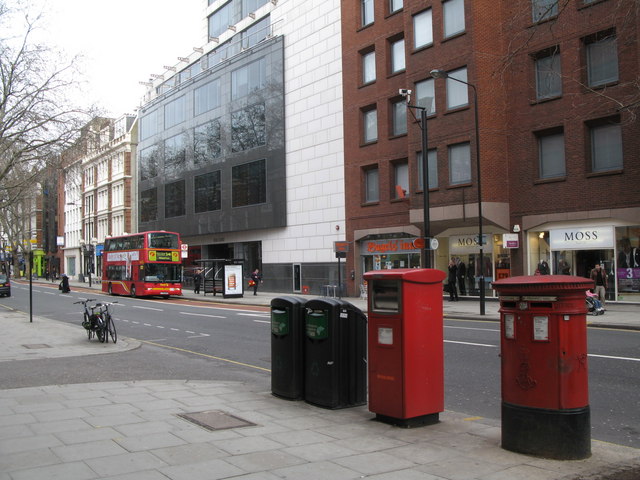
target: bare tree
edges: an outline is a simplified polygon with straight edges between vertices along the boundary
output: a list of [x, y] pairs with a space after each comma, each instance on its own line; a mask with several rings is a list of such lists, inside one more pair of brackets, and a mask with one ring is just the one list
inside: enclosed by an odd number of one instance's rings
[[[0, 209], [4, 209], [16, 202], [34, 182], [44, 169], [58, 161], [62, 150], [69, 145], [76, 136], [80, 126], [88, 118], [84, 112], [70, 106], [67, 96], [74, 86], [74, 60], [65, 63], [51, 48], [31, 42], [38, 17], [33, 19], [23, 11], [10, 9], [4, 0], [0, 0], [0, 44]], [[14, 36], [7, 35], [21, 22], [24, 26], [22, 32]]]
[[[510, 15], [504, 29], [512, 33], [503, 56], [494, 74], [501, 78], [517, 62], [516, 58], [528, 52], [540, 37], [548, 39], [553, 38], [560, 42], [567, 37], [565, 17], [575, 14], [575, 3], [569, 0], [534, 0], [509, 3]], [[611, 28], [597, 40], [604, 40], [608, 37], [616, 41], [619, 55], [635, 55], [638, 23], [640, 16], [640, 0], [611, 0], [607, 5], [606, 15], [599, 19], [602, 25], [616, 26], [615, 30]], [[614, 94], [609, 88], [593, 88], [584, 81], [585, 76], [581, 70], [559, 74], [563, 79], [577, 84], [584, 90], [588, 90], [610, 104], [618, 112], [628, 114], [626, 122], [635, 122], [640, 108], [640, 76], [636, 74], [634, 78], [619, 81]], [[521, 27], [527, 24], [527, 28]]]

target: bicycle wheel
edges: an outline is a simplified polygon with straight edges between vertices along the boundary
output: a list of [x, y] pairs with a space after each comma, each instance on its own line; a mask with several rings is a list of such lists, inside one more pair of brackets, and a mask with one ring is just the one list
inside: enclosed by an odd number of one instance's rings
[[109, 336], [110, 334], [111, 339], [114, 344], [117, 342], [117, 334], [115, 324], [111, 315], [107, 315], [107, 329]]
[[92, 331], [90, 327], [90, 321], [88, 316], [85, 312], [84, 317], [82, 324], [82, 325], [86, 330], [88, 336], [88, 340], [91, 340], [92, 336]]
[[95, 332], [98, 339], [101, 343], [104, 343], [107, 339], [107, 332], [106, 323], [104, 318], [101, 314], [96, 317], [96, 332]]

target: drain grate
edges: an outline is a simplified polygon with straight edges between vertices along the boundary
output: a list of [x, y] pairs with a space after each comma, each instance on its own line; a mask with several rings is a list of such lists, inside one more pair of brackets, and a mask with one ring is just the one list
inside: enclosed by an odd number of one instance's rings
[[31, 349], [39, 349], [50, 348], [52, 347], [46, 344], [24, 344], [22, 345], [24, 348]]
[[256, 424], [219, 410], [213, 410], [209, 411], [193, 413], [179, 414], [177, 415], [186, 420], [209, 430], [213, 431], [251, 426], [255, 426]]

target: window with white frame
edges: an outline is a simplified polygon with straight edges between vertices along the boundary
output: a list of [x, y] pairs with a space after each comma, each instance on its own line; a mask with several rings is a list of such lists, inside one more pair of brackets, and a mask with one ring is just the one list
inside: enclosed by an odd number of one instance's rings
[[404, 38], [397, 40], [392, 42], [390, 46], [391, 52], [391, 73], [396, 73], [405, 70], [405, 43]]
[[363, 142], [368, 143], [377, 141], [378, 137], [377, 122], [377, 110], [373, 108], [363, 111]]
[[361, 26], [366, 26], [374, 22], [374, 0], [361, 0]]
[[467, 83], [467, 68], [465, 67], [449, 72], [446, 81], [447, 109], [453, 109], [465, 106], [469, 104], [468, 93], [468, 86], [455, 80], [456, 79]]
[[[428, 175], [429, 189], [433, 189], [438, 187], [437, 153], [437, 149], [428, 149], [428, 155], [427, 159], [428, 163]], [[423, 191], [423, 163], [422, 152], [418, 152], [416, 158], [418, 169], [418, 189]]]
[[557, 97], [562, 94], [561, 59], [559, 51], [557, 47], [539, 54], [535, 59], [536, 77], [536, 98], [540, 100]]
[[403, 97], [403, 99], [393, 102], [391, 106], [392, 108], [392, 135], [394, 136], [403, 135], [407, 133], [407, 107], [406, 101]]
[[97, 167], [97, 181], [100, 182], [104, 182], [108, 180], [109, 166], [109, 159], [106, 158], [99, 161]]
[[122, 235], [124, 232], [124, 215], [120, 214], [116, 215], [113, 215], [112, 220], [112, 225], [111, 232], [108, 232], [112, 235], [110, 236], [115, 236]]
[[[402, 198], [408, 194], [409, 190], [409, 170], [408, 163], [405, 161], [401, 162], [397, 162], [393, 164], [394, 180], [393, 198], [397, 199]], [[399, 190], [403, 191], [401, 195]]]
[[112, 173], [114, 176], [120, 174], [124, 173], [124, 152], [119, 152], [114, 156], [112, 157], [111, 162]]
[[98, 211], [103, 211], [108, 210], [109, 206], [108, 199], [108, 191], [106, 188], [98, 191], [98, 206], [97, 204]]
[[365, 197], [364, 199], [365, 203], [379, 202], [379, 171], [377, 167], [371, 167], [364, 170], [364, 185]]
[[431, 115], [436, 113], [435, 91], [434, 86], [434, 78], [430, 78], [416, 83], [415, 86], [415, 104], [421, 107], [427, 108], [427, 114]]
[[112, 185], [111, 198], [112, 207], [119, 207], [124, 205], [124, 183], [117, 183]]
[[98, 220], [98, 222], [97, 239], [102, 242], [107, 235], [108, 237], [109, 231], [109, 223], [108, 218], [102, 218]]
[[421, 48], [433, 44], [432, 9], [427, 9], [413, 16], [413, 26], [414, 48], [415, 49]]
[[623, 156], [621, 127], [619, 123], [608, 124], [603, 124], [590, 127], [591, 159], [591, 167], [593, 172], [603, 172], [623, 169]]
[[95, 181], [94, 167], [90, 166], [84, 170], [84, 175], [85, 187], [89, 187], [94, 185]]
[[586, 43], [586, 54], [587, 66], [588, 86], [595, 87], [618, 81], [618, 65], [617, 42], [615, 34], [611, 33], [596, 35], [593, 39], [588, 39]]
[[461, 33], [465, 31], [465, 23], [464, 0], [445, 0], [443, 3], [444, 29], [444, 38], [448, 38]]
[[449, 174], [450, 184], [453, 185], [467, 184], [471, 182], [470, 144], [468, 142], [459, 144], [448, 146], [449, 162]]
[[393, 13], [398, 11], [402, 9], [403, 7], [403, 0], [389, 0], [389, 9], [390, 13]]
[[363, 84], [373, 83], [376, 79], [376, 70], [375, 51], [370, 51], [362, 54], [362, 80]]
[[541, 179], [561, 177], [566, 175], [564, 139], [563, 132], [557, 132], [548, 134], [539, 134], [537, 139], [538, 143], [539, 167], [539, 175]]
[[533, 22], [540, 22], [554, 17], [558, 15], [558, 0], [532, 0], [532, 18]]
[[94, 206], [94, 196], [93, 194], [89, 194], [85, 196], [85, 216], [93, 215], [95, 213]]

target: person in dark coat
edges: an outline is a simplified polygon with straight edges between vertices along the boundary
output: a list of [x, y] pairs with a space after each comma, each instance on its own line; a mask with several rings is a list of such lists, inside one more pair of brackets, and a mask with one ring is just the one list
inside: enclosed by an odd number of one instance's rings
[[262, 281], [262, 274], [261, 274], [259, 269], [256, 268], [251, 274], [250, 276], [251, 282], [253, 282], [252, 286], [253, 290], [253, 295], [257, 295], [258, 288], [258, 284], [263, 282]]
[[452, 257], [449, 263], [448, 270], [448, 285], [450, 301], [458, 301], [458, 296], [456, 284], [457, 282], [457, 266], [453, 257]]
[[67, 275], [63, 273], [62, 278], [60, 285], [60, 288], [62, 293], [69, 293], [70, 291], [69, 280]]
[[466, 295], [466, 266], [464, 262], [458, 258], [457, 267], [457, 274], [458, 284], [460, 291], [460, 295]]
[[197, 270], [194, 275], [194, 292], [195, 294], [199, 294], [202, 280], [201, 270]]

